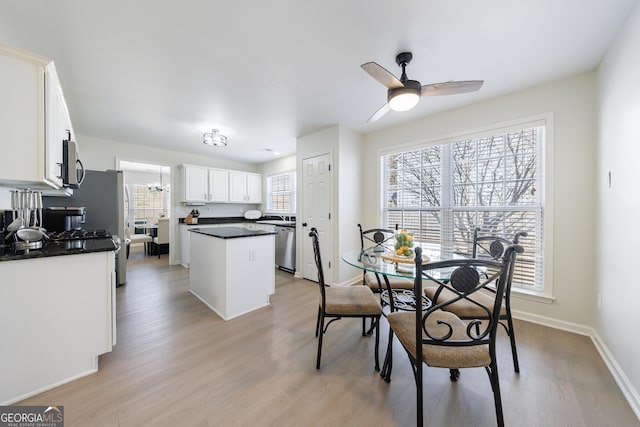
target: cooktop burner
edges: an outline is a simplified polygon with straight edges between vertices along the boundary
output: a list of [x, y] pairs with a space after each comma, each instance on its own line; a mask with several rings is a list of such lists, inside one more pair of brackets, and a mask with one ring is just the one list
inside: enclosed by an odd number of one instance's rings
[[94, 239], [107, 238], [112, 238], [111, 234], [105, 230], [73, 230], [69, 231], [57, 232], [52, 232], [48, 233], [49, 239], [53, 241], [80, 240]]

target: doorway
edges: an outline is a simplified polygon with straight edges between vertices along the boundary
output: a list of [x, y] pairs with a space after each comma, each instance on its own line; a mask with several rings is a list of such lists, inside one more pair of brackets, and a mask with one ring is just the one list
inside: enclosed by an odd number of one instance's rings
[[171, 167], [166, 165], [132, 161], [118, 160], [118, 168], [124, 172], [125, 193], [124, 208], [125, 222], [129, 235], [149, 234], [157, 242], [133, 244], [129, 250], [136, 252], [144, 251], [144, 255], [157, 251], [161, 253], [169, 253], [171, 247], [170, 229], [168, 233], [163, 232], [159, 233], [159, 219], [171, 217]]
[[313, 226], [318, 230], [320, 246], [323, 262], [324, 275], [329, 283], [333, 282], [332, 266], [333, 252], [333, 229], [331, 225], [332, 195], [332, 180], [330, 163], [331, 157], [330, 153], [303, 159], [302, 164], [302, 188], [303, 197], [302, 210], [303, 238], [302, 276], [306, 279], [317, 281], [318, 279], [312, 244], [308, 234]]

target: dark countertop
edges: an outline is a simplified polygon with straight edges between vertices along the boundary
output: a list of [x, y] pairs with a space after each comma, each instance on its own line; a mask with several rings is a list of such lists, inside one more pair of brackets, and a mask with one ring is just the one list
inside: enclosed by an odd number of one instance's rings
[[112, 251], [116, 250], [116, 246], [111, 239], [88, 239], [86, 240], [62, 241], [49, 241], [41, 249], [33, 249], [26, 251], [15, 251], [12, 245], [0, 245], [0, 261], [12, 261], [17, 260], [39, 258], [80, 254], [97, 252]]
[[[224, 224], [241, 223], [266, 223], [265, 221], [271, 222], [272, 221], [281, 221], [281, 217], [265, 216], [256, 220], [248, 219], [241, 217], [198, 217], [198, 224], [184, 224], [184, 218], [179, 218], [178, 222], [182, 225], [185, 225], [189, 227], [196, 227], [200, 225]], [[291, 223], [295, 224], [295, 220], [291, 221]], [[272, 225], [278, 225], [277, 223]], [[293, 227], [294, 225], [288, 225]]]
[[253, 237], [267, 235], [273, 235], [277, 234], [275, 231], [251, 230], [240, 227], [223, 227], [199, 229], [195, 227], [193, 228], [189, 228], [189, 231], [223, 239]]

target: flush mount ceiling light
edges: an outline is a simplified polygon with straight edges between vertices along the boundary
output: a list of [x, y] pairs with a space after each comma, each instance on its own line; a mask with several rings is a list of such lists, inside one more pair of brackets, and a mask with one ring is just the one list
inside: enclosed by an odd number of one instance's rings
[[273, 150], [275, 149], [269, 148], [265, 148], [260, 151], [271, 153], [276, 156], [280, 155], [280, 152]]
[[409, 80], [405, 82], [405, 87], [388, 90], [388, 103], [390, 108], [395, 111], [407, 111], [416, 106], [420, 98], [420, 86], [419, 82]]
[[207, 132], [203, 134], [203, 143], [208, 145], [219, 146], [227, 146], [227, 137], [219, 133], [218, 129], [212, 129], [212, 132]]

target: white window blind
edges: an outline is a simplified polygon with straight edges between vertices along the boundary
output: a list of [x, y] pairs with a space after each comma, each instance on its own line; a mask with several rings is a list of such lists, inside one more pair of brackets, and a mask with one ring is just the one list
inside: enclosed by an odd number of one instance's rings
[[414, 238], [424, 244], [440, 244], [445, 255], [454, 253], [471, 256], [474, 228], [481, 227], [480, 235], [498, 235], [512, 240], [517, 232], [526, 231], [529, 235], [520, 241], [526, 252], [519, 256], [514, 277], [514, 285], [537, 291], [543, 289], [543, 224], [544, 202], [542, 187], [545, 126], [535, 123], [522, 126], [518, 129], [506, 128], [476, 136], [468, 136], [452, 141], [444, 141], [440, 144], [415, 148], [382, 156], [383, 227], [394, 228], [396, 224], [414, 233]]
[[295, 213], [296, 209], [295, 199], [296, 189], [296, 176], [295, 172], [288, 172], [286, 173], [270, 175], [267, 180], [268, 198], [268, 204], [267, 208], [269, 212], [276, 213]]

